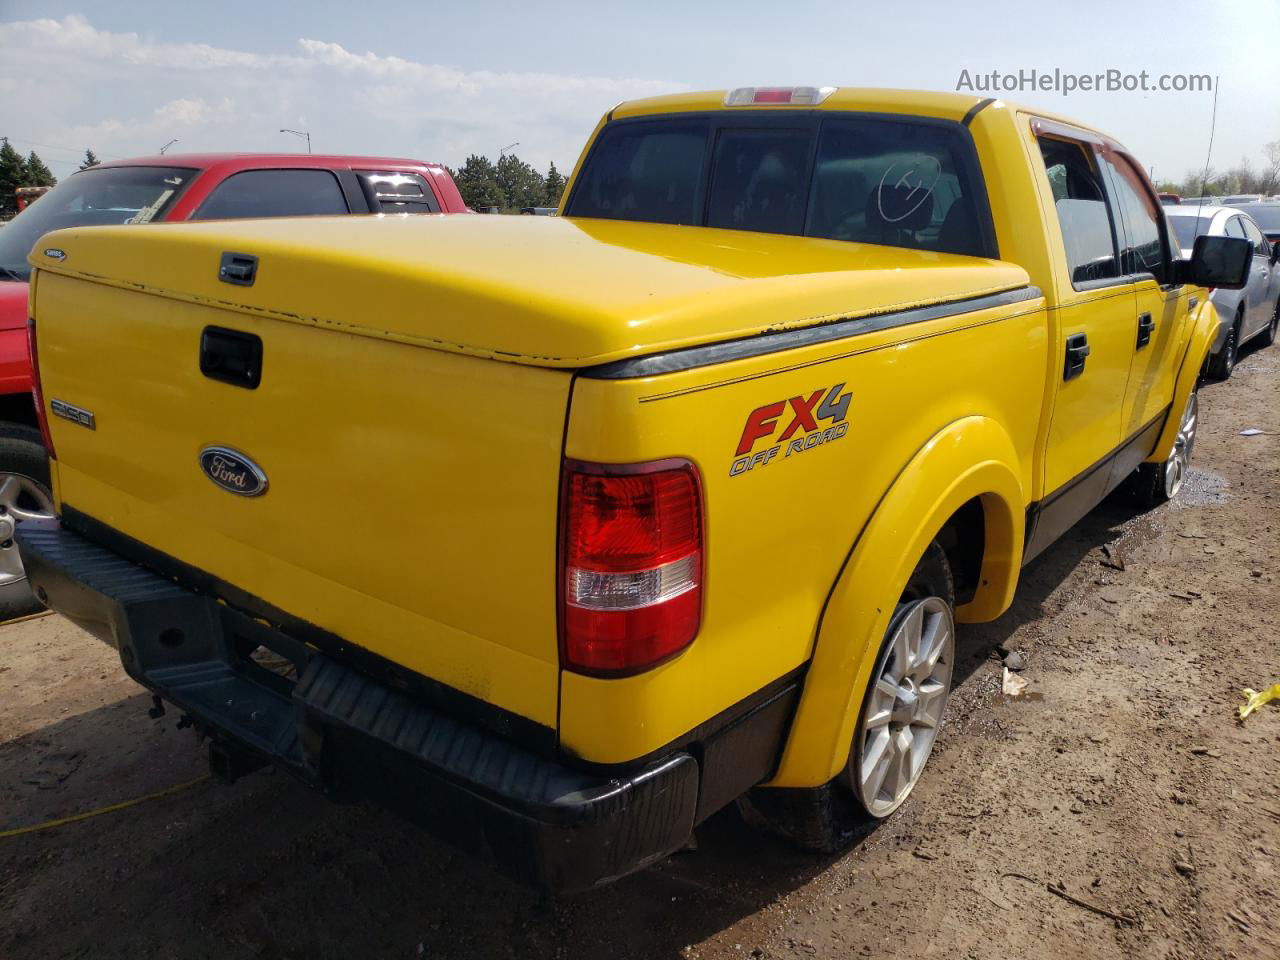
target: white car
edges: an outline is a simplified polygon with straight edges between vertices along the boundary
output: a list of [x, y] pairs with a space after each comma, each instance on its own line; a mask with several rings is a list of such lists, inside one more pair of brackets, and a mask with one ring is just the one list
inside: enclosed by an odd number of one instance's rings
[[1239, 347], [1256, 337], [1260, 337], [1265, 347], [1275, 340], [1280, 319], [1280, 268], [1276, 265], [1280, 254], [1280, 243], [1272, 246], [1254, 220], [1237, 207], [1183, 204], [1163, 207], [1184, 258], [1190, 258], [1196, 237], [1205, 234], [1249, 239], [1254, 246], [1254, 255], [1247, 284], [1240, 290], [1215, 289], [1209, 297], [1217, 310], [1222, 325], [1207, 370], [1208, 375], [1220, 381], [1229, 378], [1237, 360]]

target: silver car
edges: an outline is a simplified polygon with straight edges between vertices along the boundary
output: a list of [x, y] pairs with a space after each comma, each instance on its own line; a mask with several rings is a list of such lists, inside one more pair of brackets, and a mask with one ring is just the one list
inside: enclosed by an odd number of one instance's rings
[[1239, 290], [1214, 289], [1209, 297], [1222, 321], [1206, 373], [1218, 381], [1228, 379], [1235, 365], [1240, 347], [1255, 337], [1260, 337], [1264, 347], [1275, 341], [1280, 320], [1280, 243], [1273, 247], [1253, 219], [1237, 207], [1209, 205], [1184, 205], [1163, 207], [1184, 258], [1190, 258], [1196, 236], [1204, 234], [1248, 239], [1254, 245], [1254, 254], [1247, 285]]

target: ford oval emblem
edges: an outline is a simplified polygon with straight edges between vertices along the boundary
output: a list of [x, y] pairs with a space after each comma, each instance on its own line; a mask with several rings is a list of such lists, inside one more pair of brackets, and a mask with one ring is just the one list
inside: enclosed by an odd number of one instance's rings
[[200, 451], [199, 460], [202, 471], [219, 487], [233, 494], [248, 497], [260, 496], [267, 491], [268, 483], [265, 473], [251, 460], [237, 451], [221, 446], [209, 446]]

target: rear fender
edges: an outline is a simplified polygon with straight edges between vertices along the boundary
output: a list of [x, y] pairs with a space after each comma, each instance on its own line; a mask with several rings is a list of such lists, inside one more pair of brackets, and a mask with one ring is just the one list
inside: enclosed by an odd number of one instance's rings
[[1171, 406], [1159, 439], [1146, 463], [1162, 463], [1170, 456], [1180, 424], [1182, 411], [1200, 378], [1201, 372], [1214, 344], [1219, 329], [1220, 319], [1216, 310], [1206, 297], [1199, 306], [1192, 322], [1192, 329], [1176, 380]]
[[979, 589], [975, 599], [956, 612], [961, 620], [982, 620], [994, 618], [1011, 604], [1021, 562], [1025, 522], [1025, 497], [1019, 478], [1017, 453], [1006, 431], [997, 422], [980, 416], [955, 420], [928, 441], [904, 467], [857, 538], [835, 584], [819, 623], [816, 647], [806, 677], [803, 694], [773, 786], [804, 787], [826, 783], [846, 765], [862, 697], [895, 605], [920, 557], [948, 519], [969, 500], [980, 497], [984, 510], [986, 539]]

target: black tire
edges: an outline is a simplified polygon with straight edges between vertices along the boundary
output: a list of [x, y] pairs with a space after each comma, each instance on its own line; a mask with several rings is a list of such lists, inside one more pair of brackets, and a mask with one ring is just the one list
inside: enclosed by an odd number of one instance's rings
[[[0, 423], [0, 477], [11, 474], [27, 478], [40, 486], [48, 498], [50, 486], [49, 463], [39, 430], [20, 424]], [[44, 607], [31, 592], [28, 582], [25, 578], [0, 584], [0, 620], [7, 620], [37, 612]], [[16, 545], [10, 540], [0, 542], [0, 551], [17, 551]]]
[[1168, 500], [1164, 495], [1163, 465], [1143, 463], [1115, 490], [1114, 501], [1136, 507], [1143, 511], [1151, 510]]
[[[748, 821], [765, 825], [801, 848], [827, 853], [838, 851], [869, 830], [875, 819], [864, 808], [851, 787], [850, 770], [854, 764], [852, 752], [846, 770], [824, 785], [814, 788], [763, 788], [755, 790], [739, 801], [739, 807]], [[898, 605], [898, 612], [916, 601], [929, 597], [941, 597], [951, 609], [955, 601], [954, 579], [943, 548], [935, 540], [929, 546], [910, 577]], [[885, 642], [892, 635], [898, 619], [896, 613], [885, 636]], [[862, 733], [860, 719], [853, 742], [858, 743]], [[869, 686], [876, 682], [873, 674]]]
[[1243, 306], [1238, 311], [1225, 343], [1220, 351], [1212, 356], [1207, 366], [1207, 375], [1211, 378], [1218, 381], [1225, 381], [1229, 379], [1237, 361], [1239, 348], [1239, 340], [1243, 319]]
[[1276, 340], [1278, 329], [1280, 329], [1280, 299], [1278, 299], [1273, 312], [1273, 316], [1269, 325], [1262, 333], [1258, 335], [1259, 344], [1261, 349], [1271, 346]]
[[[1152, 509], [1172, 499], [1177, 493], [1177, 488], [1170, 494], [1167, 482], [1168, 461], [1159, 464], [1143, 463], [1121, 485], [1116, 491], [1117, 499], [1145, 510]], [[1194, 449], [1195, 430], [1193, 426], [1190, 445], [1184, 445], [1186, 453], [1183, 470], [1184, 474]], [[1189, 403], [1194, 401], [1194, 415], [1198, 421], [1198, 390], [1193, 388]], [[1185, 409], [1178, 416], [1185, 416]]]
[[909, 602], [931, 596], [938, 596], [945, 600], [949, 606], [955, 607], [955, 589], [951, 568], [945, 552], [937, 541], [932, 541], [909, 579], [899, 604], [899, 608]]

